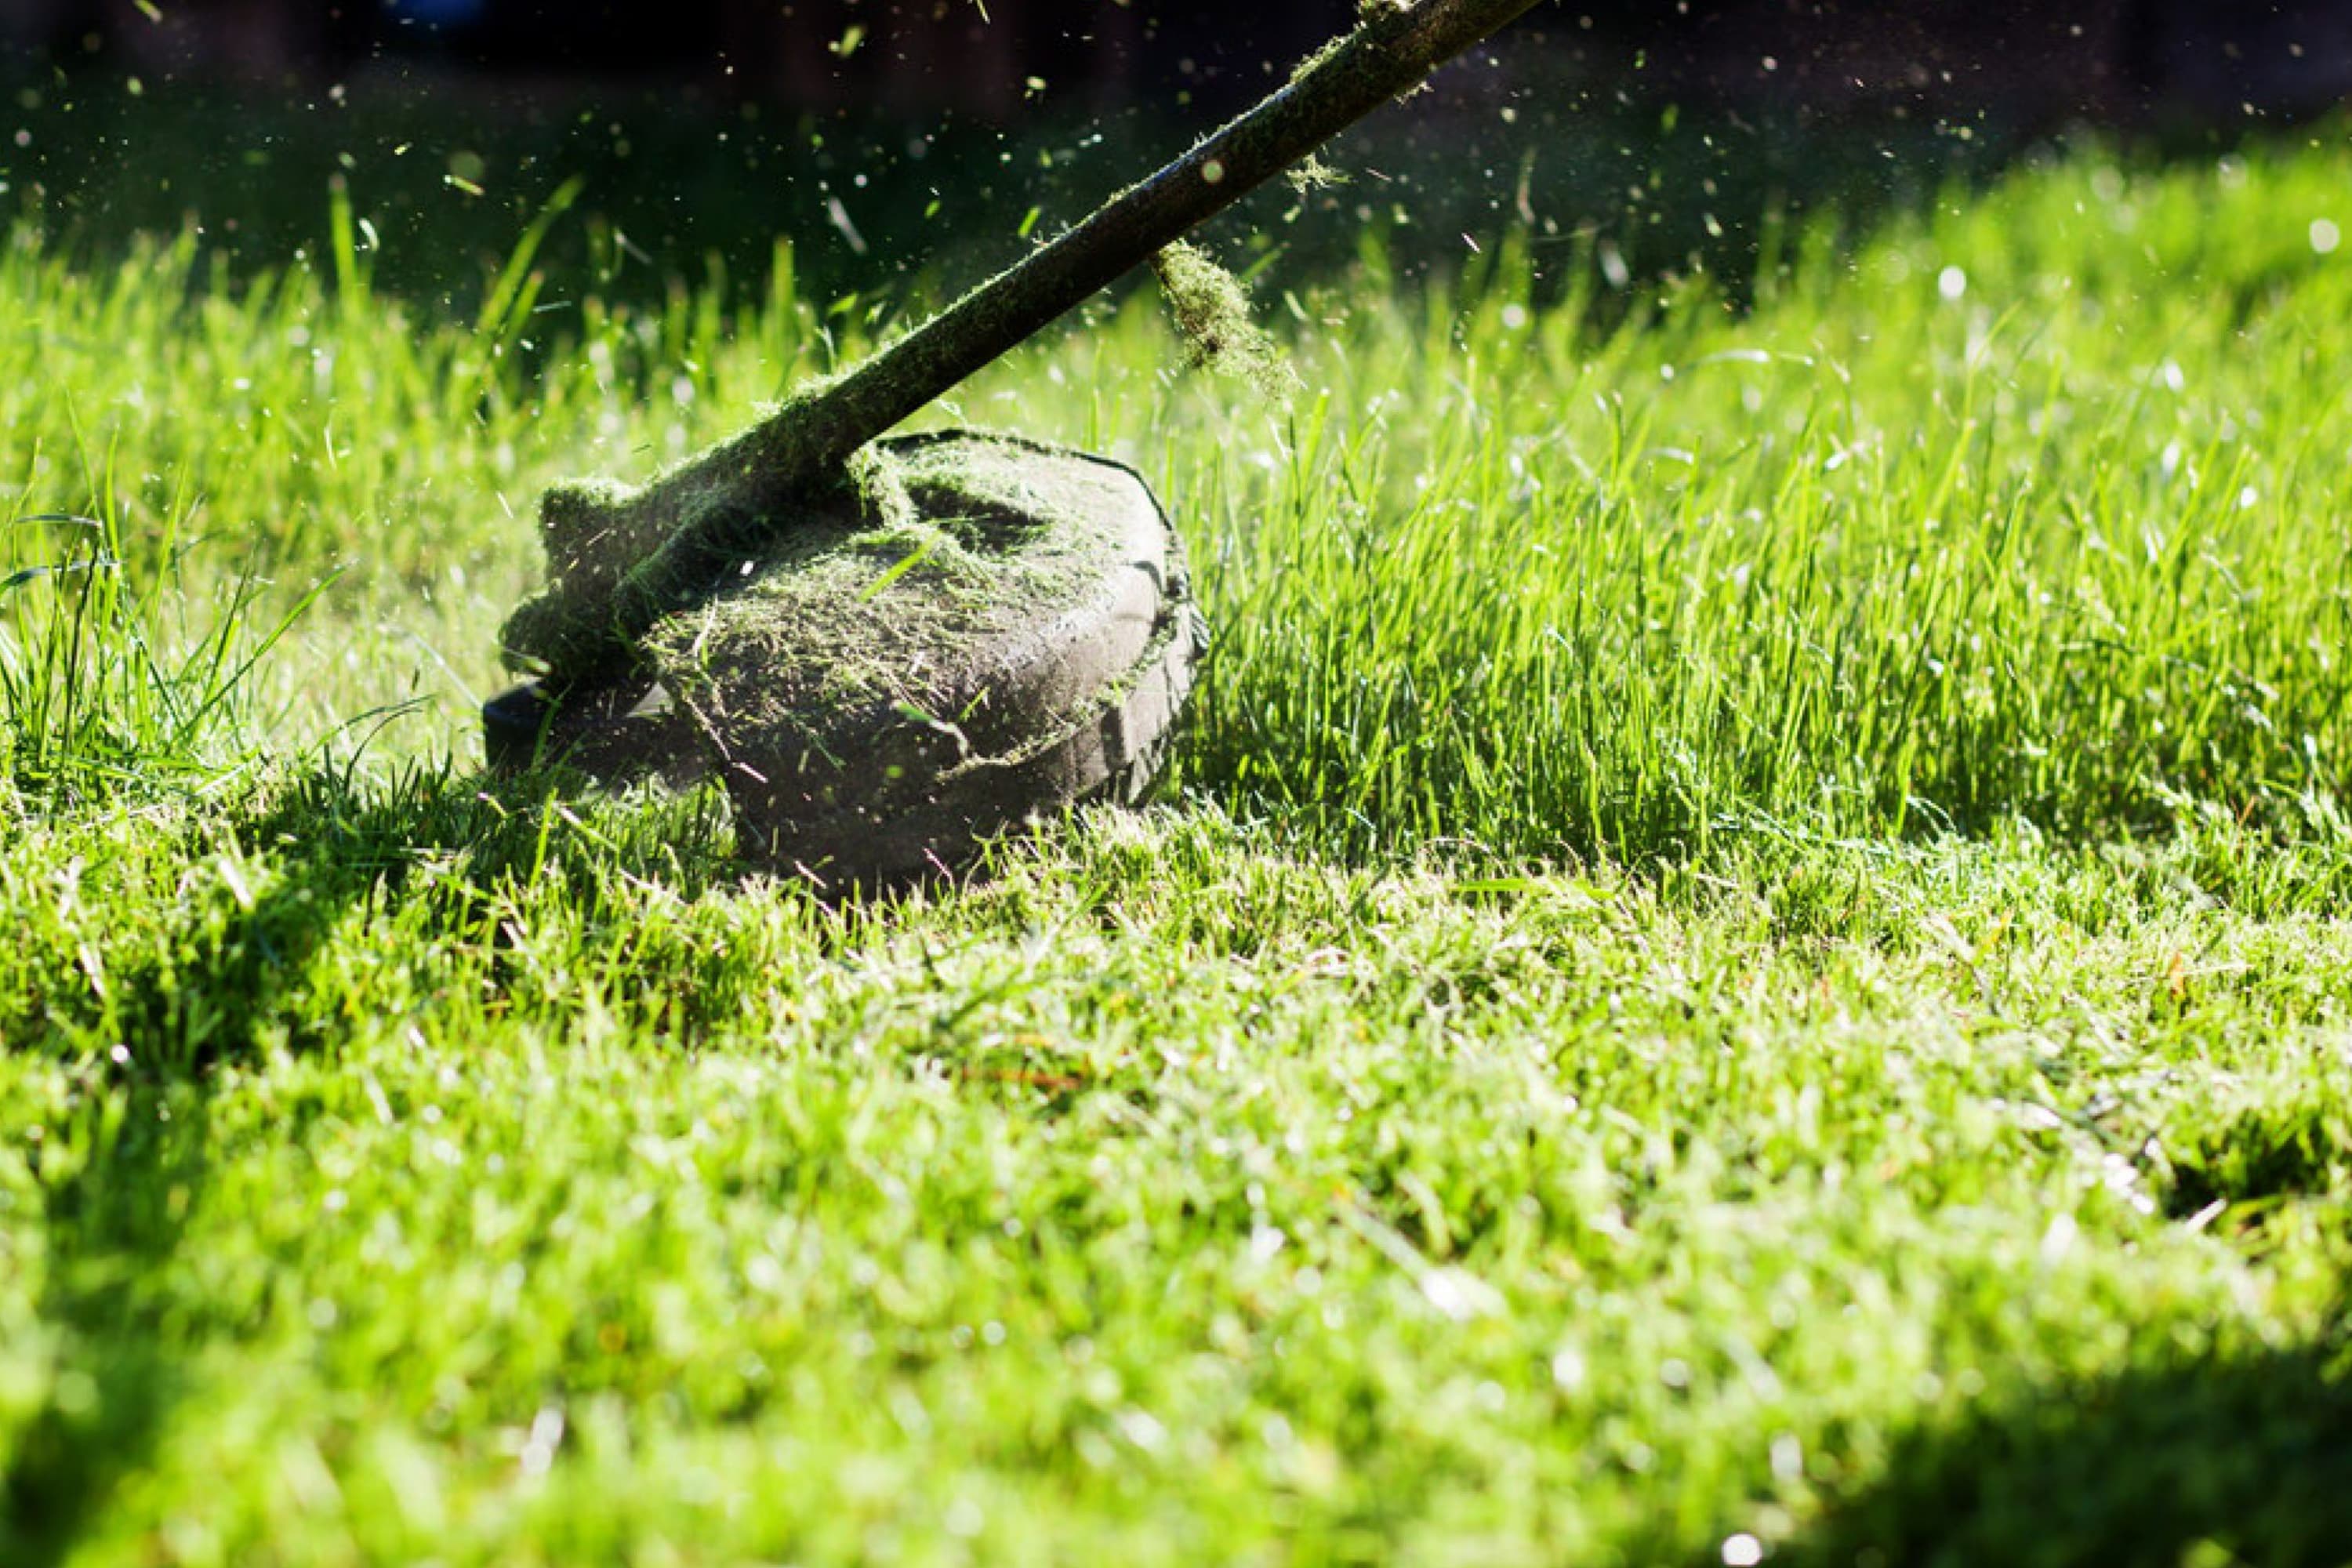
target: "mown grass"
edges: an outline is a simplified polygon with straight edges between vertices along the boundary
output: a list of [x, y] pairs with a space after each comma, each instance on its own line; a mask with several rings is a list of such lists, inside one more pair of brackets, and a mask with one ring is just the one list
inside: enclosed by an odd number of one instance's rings
[[1539, 246], [1497, 235], [1454, 280], [1265, 280], [1312, 395], [1280, 409], [1189, 379], [1149, 301], [1129, 301], [993, 373], [933, 417], [1015, 425], [1138, 461], [1184, 524], [1220, 641], [1169, 803], [1055, 825], [971, 888], [841, 910], [734, 873], [712, 802], [584, 796], [478, 777], [471, 726], [496, 624], [530, 581], [530, 499], [564, 472], [646, 473], [855, 344], [778, 268], [761, 310], [681, 289], [652, 311], [553, 297], [525, 258], [464, 322], [379, 296], [352, 248], [235, 287], [184, 237], [96, 270], [21, 229], [0, 253], [0, 510], [92, 520], [11, 529], [11, 569], [81, 562], [0, 595], [7, 853], [0, 858], [0, 1557], [11, 1562], [1469, 1561], [2326, 1563], [2347, 1551], [2346, 1201], [2352, 1189], [2352, 833], [2347, 828], [2352, 262], [2314, 243], [2347, 215], [2336, 137], [2197, 170], [2076, 156], [1892, 224], [1853, 252], [1800, 233], [1738, 312], [1699, 279], [1633, 302], [1538, 301]]

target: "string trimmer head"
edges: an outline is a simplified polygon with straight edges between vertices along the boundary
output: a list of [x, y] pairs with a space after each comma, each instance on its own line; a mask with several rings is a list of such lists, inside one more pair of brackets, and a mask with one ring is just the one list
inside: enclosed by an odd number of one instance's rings
[[785, 539], [724, 590], [660, 620], [641, 640], [639, 668], [562, 701], [527, 686], [492, 702], [485, 711], [493, 762], [521, 765], [553, 752], [607, 779], [659, 774], [677, 785], [715, 776], [731, 798], [741, 850], [755, 862], [828, 886], [883, 887], [954, 871], [987, 837], [1064, 804], [1105, 795], [1132, 801], [1151, 783], [1206, 640], [1175, 532], [1138, 476], [1106, 460], [1006, 437], [951, 433], [882, 441], [866, 487], [809, 508]]

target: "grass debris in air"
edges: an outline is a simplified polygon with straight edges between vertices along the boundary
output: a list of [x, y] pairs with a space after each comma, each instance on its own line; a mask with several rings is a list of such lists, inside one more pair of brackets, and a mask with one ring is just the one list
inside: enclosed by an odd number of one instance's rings
[[[2352, 1157], [2351, 268], [2309, 238], [2345, 190], [2347, 154], [2328, 137], [2207, 169], [2058, 159], [1853, 241], [1801, 233], [1738, 313], [1703, 278], [1659, 287], [1622, 321], [1536, 288], [1533, 249], [1505, 237], [1453, 279], [1288, 278], [1314, 332], [1282, 341], [1313, 392], [1272, 409], [1164, 370], [1182, 348], [1149, 300], [1033, 347], [961, 393], [958, 414], [1138, 464], [1182, 525], [1218, 641], [1171, 805], [1050, 825], [977, 889], [841, 910], [737, 872], [710, 795], [591, 797], [479, 776], [474, 727], [503, 616], [539, 573], [528, 500], [562, 471], [641, 476], [683, 460], [852, 344], [787, 286], [732, 320], [693, 290], [636, 312], [585, 296], [529, 374], [465, 321], [297, 267], [262, 289], [212, 289], [194, 235], [101, 268], [23, 233], [1, 247], [0, 420], [5, 515], [102, 519], [112, 574], [27, 578], [0, 595], [0, 1563], [739, 1561], [2326, 1562], [2344, 1541]], [[91, 561], [87, 528], [15, 525], [5, 570]], [[346, 563], [258, 664], [243, 656]]]

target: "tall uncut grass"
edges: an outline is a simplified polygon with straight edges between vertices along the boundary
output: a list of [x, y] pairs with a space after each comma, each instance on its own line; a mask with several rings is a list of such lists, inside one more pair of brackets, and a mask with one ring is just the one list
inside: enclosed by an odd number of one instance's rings
[[[148, 795], [159, 787], [214, 788], [263, 756], [264, 743], [252, 673], [318, 595], [305, 595], [269, 622], [256, 624], [261, 585], [249, 571], [204, 585], [192, 606], [175, 527], [184, 516], [174, 510], [160, 542], [148, 542], [144, 581], [133, 579], [110, 484], [100, 479], [90, 487], [100, 515], [34, 514], [12, 520], [13, 560], [0, 584], [0, 779], [45, 800], [70, 807], [121, 794]], [[205, 608], [202, 625], [190, 624], [196, 605]]]
[[[1286, 407], [1171, 374], [1177, 358], [1154, 305], [1137, 297], [998, 368], [930, 418], [1011, 425], [1136, 458], [1191, 537], [1220, 641], [1181, 773], [1192, 786], [1355, 853], [1455, 840], [1509, 856], [1689, 854], [1717, 836], [1790, 828], [1843, 836], [1973, 831], [2011, 816], [2084, 837], [2159, 831], [2190, 800], [2293, 834], [2336, 831], [2352, 736], [2346, 321], [2352, 263], [2313, 246], [2340, 205], [2333, 149], [2267, 163], [2148, 170], [2084, 159], [2013, 176], [1986, 200], [1945, 203], [1845, 250], [1817, 227], [1760, 269], [1755, 310], [1734, 312], [1703, 276], [1600, 303], [1582, 283], [1548, 307], [1540, 277], [1585, 275], [1576, 249], [1501, 236], [1444, 281], [1395, 279], [1376, 248], [1340, 283], [1263, 284], [1308, 390]], [[232, 288], [189, 234], [95, 272], [49, 254], [28, 230], [0, 249], [0, 412], [14, 458], [10, 513], [103, 514], [129, 569], [155, 567], [193, 532], [266, 553], [284, 595], [352, 573], [270, 679], [302, 696], [311, 731], [410, 694], [385, 676], [399, 658], [439, 668], [446, 738], [496, 677], [487, 655], [495, 621], [535, 570], [526, 519], [540, 484], [569, 470], [641, 475], [742, 421], [795, 381], [860, 348], [856, 311], [800, 298], [782, 247], [762, 304], [728, 312], [718, 289], [677, 289], [658, 310], [611, 309], [533, 269], [567, 188], [491, 279], [477, 320], [451, 322], [373, 293], [346, 201], [321, 199], [323, 244], [282, 272]], [[112, 493], [92, 495], [87, 452], [105, 452]], [[298, 648], [340, 652], [322, 680]], [[338, 621], [380, 641], [362, 658]], [[11, 697], [16, 728], [48, 722]]]

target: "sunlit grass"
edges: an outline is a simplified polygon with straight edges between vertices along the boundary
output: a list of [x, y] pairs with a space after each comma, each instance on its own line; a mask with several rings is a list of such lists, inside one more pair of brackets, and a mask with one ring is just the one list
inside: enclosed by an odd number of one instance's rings
[[[1703, 281], [1670, 288], [1627, 328], [1593, 338], [1577, 309], [1538, 310], [1523, 246], [1449, 287], [1306, 288], [1273, 309], [1312, 391], [1286, 407], [1171, 376], [1178, 357], [1148, 300], [1013, 361], [958, 400], [959, 416], [1108, 448], [1147, 468], [1191, 535], [1223, 639], [1188, 776], [1356, 852], [1465, 838], [1508, 854], [1675, 855], [1760, 819], [1839, 834], [1975, 830], [2013, 815], [2074, 836], [2160, 829], [2185, 796], [2303, 829], [2346, 777], [2352, 484], [2339, 329], [2352, 270], [2311, 247], [2336, 163], [2311, 154], [2261, 177], [2068, 165], [1889, 232], [1852, 257], [1803, 246], [1752, 316], [1730, 317]], [[368, 294], [362, 257], [184, 299], [197, 253], [190, 238], [93, 279], [15, 247], [0, 286], [30, 307], [1, 351], [25, 511], [88, 511], [86, 464], [103, 453], [129, 549], [203, 532], [295, 585], [350, 571], [337, 647], [357, 631], [387, 646], [325, 679], [297, 658], [278, 668], [314, 700], [313, 728], [417, 690], [444, 699], [441, 727], [410, 727], [415, 750], [445, 746], [491, 683], [489, 628], [534, 570], [526, 516], [543, 480], [573, 469], [641, 476], [729, 427], [855, 342], [793, 293], [782, 258], [768, 307], [732, 317], [686, 291], [655, 313], [542, 299], [523, 251], [471, 327], [422, 321]], [[402, 638], [419, 676], [401, 682], [389, 644]]]
[[1593, 309], [1536, 286], [1573, 247], [1492, 246], [1449, 279], [1263, 278], [1261, 304], [1311, 390], [1286, 406], [1196, 379], [1149, 299], [1105, 306], [929, 415], [1080, 443], [1139, 465], [1184, 529], [1218, 642], [1168, 803], [1052, 826], [973, 889], [843, 910], [735, 875], [712, 801], [566, 796], [480, 778], [473, 727], [499, 621], [532, 580], [531, 499], [562, 474], [646, 475], [857, 346], [856, 315], [798, 296], [786, 251], [759, 310], [683, 287], [650, 311], [570, 293], [522, 251], [463, 321], [383, 296], [329, 198], [315, 253], [234, 286], [188, 235], [93, 270], [21, 231], [0, 255], [0, 514], [10, 527], [0, 619], [0, 1561], [1619, 1561], [2332, 1562], [2345, 1537], [2344, 1223], [2352, 1174], [2352, 260], [2326, 247], [2352, 163], [2335, 144], [2216, 167], [2149, 170], [2083, 156], [1891, 223], [1854, 251], [1799, 233], [1737, 312], [1701, 278]]

